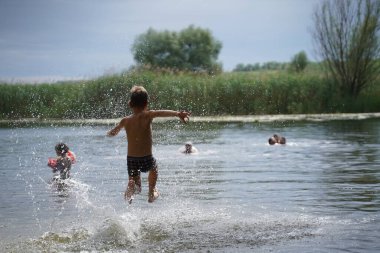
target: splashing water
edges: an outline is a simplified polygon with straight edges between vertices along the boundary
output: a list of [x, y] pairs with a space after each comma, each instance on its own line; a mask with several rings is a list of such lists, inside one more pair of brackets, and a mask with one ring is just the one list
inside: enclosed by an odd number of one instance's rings
[[[343, 252], [347, 250], [373, 252], [378, 252], [380, 202], [379, 141], [380, 123], [377, 119], [361, 121], [297, 123], [288, 123], [281, 126], [273, 123], [216, 124], [195, 124], [186, 126], [154, 125], [154, 154], [159, 163], [159, 175], [158, 186], [162, 196], [153, 204], [147, 203], [147, 181], [144, 173], [142, 194], [136, 195], [132, 205], [125, 204], [123, 194], [127, 183], [126, 156], [126, 141], [122, 136], [118, 139], [104, 138], [107, 128], [102, 126], [76, 127], [0, 129], [2, 169], [1, 194], [0, 250], [6, 252], [227, 252], [304, 252], [312, 247], [320, 252]], [[78, 156], [78, 162], [72, 167], [72, 177], [61, 184], [51, 182], [52, 173], [45, 163], [57, 140], [65, 140]], [[274, 133], [281, 133], [287, 137], [289, 143], [284, 146], [269, 146], [266, 139]], [[197, 155], [184, 155], [177, 151], [187, 141], [192, 141], [199, 151]]]

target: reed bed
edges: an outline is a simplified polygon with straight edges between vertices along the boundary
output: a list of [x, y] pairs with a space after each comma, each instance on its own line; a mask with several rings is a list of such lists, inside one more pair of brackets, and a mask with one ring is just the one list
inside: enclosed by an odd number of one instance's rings
[[128, 101], [130, 88], [134, 85], [143, 85], [148, 91], [150, 95], [150, 109], [161, 109], [188, 110], [195, 115], [204, 116], [231, 115], [295, 114], [324, 113], [346, 113], [375, 112], [380, 110], [380, 86], [379, 81], [363, 92], [355, 99], [342, 97], [335, 88], [333, 82], [316, 73], [294, 74], [285, 71], [241, 72], [225, 73], [213, 76], [202, 74], [180, 73], [168, 73], [145, 71], [141, 72], [131, 72], [110, 76], [101, 77], [95, 80], [69, 82], [50, 84], [0, 84], [0, 119], [35, 118], [57, 118], [70, 119], [93, 118], [119, 118], [129, 113]]

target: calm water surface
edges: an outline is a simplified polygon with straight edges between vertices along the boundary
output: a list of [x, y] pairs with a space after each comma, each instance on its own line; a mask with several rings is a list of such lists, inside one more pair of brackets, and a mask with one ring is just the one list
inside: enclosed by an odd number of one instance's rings
[[[113, 138], [104, 137], [109, 126], [85, 126], [6, 128], [0, 129], [0, 252], [380, 252], [380, 119], [354, 120], [317, 122], [253, 123], [191, 123], [187, 125], [172, 123], [154, 123], [154, 153], [159, 165], [159, 179], [157, 185], [162, 195], [154, 204], [147, 203], [146, 174], [143, 175], [143, 192], [135, 198], [132, 205], [125, 204], [123, 194], [127, 181], [126, 157], [127, 145], [124, 132]], [[51, 183], [52, 173], [46, 165], [48, 157], [54, 156], [54, 144], [59, 141], [65, 141], [77, 155], [78, 161], [72, 168], [72, 177], [63, 188]], [[287, 137], [288, 143], [282, 146], [268, 146], [267, 139], [276, 132]], [[187, 141], [192, 141], [200, 153], [193, 155], [183, 155], [177, 150]]]

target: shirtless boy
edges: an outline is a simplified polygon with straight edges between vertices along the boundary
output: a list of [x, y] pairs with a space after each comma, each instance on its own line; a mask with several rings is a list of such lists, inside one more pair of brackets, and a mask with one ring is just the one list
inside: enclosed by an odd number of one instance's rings
[[140, 191], [141, 187], [141, 181], [140, 172], [149, 172], [148, 177], [149, 189], [148, 198], [148, 202], [153, 202], [159, 195], [156, 189], [156, 183], [158, 175], [158, 170], [156, 161], [152, 154], [152, 127], [151, 129], [152, 120], [157, 117], [179, 117], [181, 121], [185, 123], [189, 119], [190, 113], [185, 111], [161, 110], [148, 110], [148, 94], [144, 87], [140, 86], [135, 86], [130, 90], [131, 96], [129, 105], [133, 112], [132, 114], [122, 119], [119, 124], [107, 133], [108, 136], [115, 136], [124, 128], [127, 134], [128, 148], [127, 162], [129, 179], [127, 188], [124, 195], [125, 199], [131, 204], [135, 190]]

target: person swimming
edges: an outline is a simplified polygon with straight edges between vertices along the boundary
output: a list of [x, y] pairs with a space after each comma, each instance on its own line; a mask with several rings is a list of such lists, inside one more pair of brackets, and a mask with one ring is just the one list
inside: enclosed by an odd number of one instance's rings
[[273, 135], [273, 136], [268, 139], [268, 141], [269, 145], [280, 144], [286, 144], [286, 138], [278, 135], [276, 134]]
[[198, 152], [197, 148], [194, 147], [191, 142], [186, 142], [184, 147], [181, 147], [179, 150], [180, 152], [185, 154], [198, 153]]

